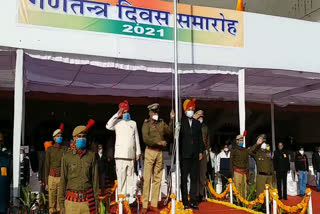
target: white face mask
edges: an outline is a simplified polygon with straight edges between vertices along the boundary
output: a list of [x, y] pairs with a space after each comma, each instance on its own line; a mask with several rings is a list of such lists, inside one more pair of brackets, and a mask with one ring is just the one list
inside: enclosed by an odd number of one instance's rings
[[229, 151], [229, 148], [224, 148], [224, 151], [227, 152]]
[[192, 118], [194, 114], [194, 111], [190, 110], [189, 110], [186, 112], [186, 116], [190, 118]]
[[199, 119], [199, 121], [202, 125], [203, 122], [203, 119]]
[[153, 115], [152, 118], [153, 120], [158, 121], [159, 117], [158, 115]]
[[299, 152], [302, 156], [304, 154], [304, 150], [300, 150]]
[[266, 150], [265, 149], [267, 148], [267, 144], [266, 143], [262, 143], [261, 148], [262, 149]]

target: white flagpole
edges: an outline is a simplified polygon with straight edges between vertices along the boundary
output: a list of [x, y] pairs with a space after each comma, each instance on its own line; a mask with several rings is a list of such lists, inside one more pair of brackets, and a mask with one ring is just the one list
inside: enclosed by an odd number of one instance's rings
[[23, 124], [24, 116], [23, 114], [25, 106], [24, 105], [24, 83], [23, 60], [23, 55], [24, 51], [21, 49], [16, 50], [16, 62], [15, 79], [14, 102], [14, 119], [13, 142], [13, 190], [14, 204], [16, 205], [19, 203], [17, 199], [19, 196], [20, 173], [20, 151], [21, 143], [23, 140], [22, 136], [24, 127]]
[[179, 114], [178, 116], [179, 109], [179, 104], [178, 83], [178, 56], [177, 27], [177, 0], [174, 0], [173, 5], [174, 3], [174, 19], [173, 17], [174, 25], [174, 76], [175, 96], [175, 134], [176, 154], [176, 197], [179, 202], [180, 200], [180, 196], [179, 191], [180, 187], [179, 182], [180, 175], [179, 177], [180, 172], [179, 167], [180, 163], [179, 162]]

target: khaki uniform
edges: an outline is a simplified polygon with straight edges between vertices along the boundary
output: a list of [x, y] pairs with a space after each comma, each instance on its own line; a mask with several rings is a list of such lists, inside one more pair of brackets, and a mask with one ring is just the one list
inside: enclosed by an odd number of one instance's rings
[[54, 145], [54, 146], [48, 148], [46, 152], [45, 167], [45, 181], [48, 186], [49, 200], [49, 213], [57, 213], [61, 210], [60, 209], [58, 202], [58, 196], [60, 189], [60, 184], [61, 164], [61, 160], [63, 155], [65, 151], [65, 148]]
[[256, 161], [257, 167], [257, 176], [256, 183], [257, 187], [256, 192], [257, 196], [265, 190], [265, 185], [267, 184], [271, 185], [272, 184], [273, 176], [273, 165], [271, 153], [270, 151], [263, 150], [259, 150], [253, 155]]
[[203, 153], [203, 157], [201, 161], [200, 162], [200, 171], [199, 182], [197, 190], [197, 195], [201, 197], [204, 196], [204, 192], [206, 183], [206, 180], [207, 166], [209, 159], [210, 140], [209, 138], [208, 127], [204, 124], [202, 124], [202, 131], [203, 141], [205, 145], [205, 152]]
[[253, 152], [257, 149], [257, 144], [255, 144], [255, 145], [248, 149], [240, 147], [239, 145], [235, 145], [231, 152], [230, 159], [230, 165], [231, 173], [233, 176], [233, 181], [235, 185], [241, 196], [246, 198], [247, 196], [248, 187], [247, 182], [248, 177], [249, 161], [249, 155], [254, 153]]
[[163, 141], [166, 134], [172, 134], [172, 120], [168, 126], [162, 119], [157, 122], [149, 120], [145, 120], [142, 129], [143, 140], [147, 147], [145, 151], [144, 172], [143, 197], [143, 209], [148, 207], [150, 188], [151, 178], [153, 174], [152, 187], [152, 192], [151, 207], [158, 207], [158, 202], [160, 191], [160, 187], [162, 175], [163, 165], [163, 156], [162, 151], [163, 147], [158, 145], [158, 142]]
[[69, 192], [73, 192], [76, 195], [80, 196], [79, 192], [87, 193], [93, 190], [94, 202], [93, 200], [94, 205], [93, 206], [97, 207], [98, 200], [99, 186], [98, 167], [96, 163], [95, 156], [91, 151], [87, 151], [80, 157], [76, 148], [67, 151], [62, 158], [61, 173], [61, 179], [60, 184], [61, 190], [58, 197], [60, 207], [65, 209], [65, 214], [70, 214], [95, 213], [90, 209], [89, 202], [90, 204], [89, 196], [85, 197], [79, 202], [72, 199], [72, 197], [66, 197]]
[[67, 200], [65, 202], [65, 212], [66, 214], [69, 213], [85, 214], [89, 214], [90, 213], [89, 206], [88, 202], [75, 202]]

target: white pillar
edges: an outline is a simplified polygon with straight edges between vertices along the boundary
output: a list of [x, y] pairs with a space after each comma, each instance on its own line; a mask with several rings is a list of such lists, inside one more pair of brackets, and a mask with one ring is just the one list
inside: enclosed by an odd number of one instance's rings
[[123, 200], [124, 199], [120, 198], [119, 203], [119, 214], [123, 214], [123, 203], [122, 205]]
[[230, 203], [233, 204], [233, 194], [232, 183], [229, 183], [230, 187]]
[[171, 214], [175, 214], [175, 209], [176, 211], [175, 204], [175, 199], [174, 198], [170, 201], [172, 202], [171, 207]]
[[115, 191], [115, 201], [118, 202], [119, 201], [118, 198], [118, 184], [117, 187]]
[[[273, 214], [277, 214], [277, 203], [275, 199], [273, 199]], [[273, 192], [273, 196], [276, 196], [276, 194], [277, 193]]]
[[311, 193], [311, 192], [307, 194], [310, 195], [310, 200], [309, 201], [308, 208], [309, 214], [313, 214], [312, 200]]
[[276, 145], [275, 134], [275, 125], [274, 110], [274, 104], [272, 100], [271, 103], [271, 125], [272, 139], [272, 143], [273, 151], [277, 150], [276, 149]]
[[266, 214], [270, 214], [269, 198], [269, 187], [267, 186], [265, 187], [266, 195]]
[[[246, 128], [245, 127], [246, 114], [245, 105], [245, 69], [241, 69], [238, 73], [238, 94], [239, 112], [239, 120], [240, 130], [240, 134], [243, 134]], [[244, 140], [244, 146], [245, 144], [245, 138]]]
[[24, 100], [24, 84], [23, 61], [23, 50], [19, 48], [16, 52], [16, 63], [15, 78], [14, 101], [14, 118], [13, 141], [13, 190], [14, 204], [19, 203], [15, 200], [19, 195], [20, 172], [20, 149], [22, 138], [23, 128], [23, 118], [24, 104], [23, 106]]

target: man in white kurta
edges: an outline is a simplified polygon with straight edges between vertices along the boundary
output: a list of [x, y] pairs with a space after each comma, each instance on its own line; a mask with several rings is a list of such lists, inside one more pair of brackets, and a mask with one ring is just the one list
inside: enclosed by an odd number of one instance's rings
[[127, 196], [127, 199], [130, 205], [135, 202], [136, 185], [134, 181], [134, 161], [139, 159], [141, 154], [139, 138], [136, 122], [131, 119], [129, 112], [129, 105], [127, 101], [125, 101], [119, 105], [119, 110], [108, 122], [106, 126], [107, 130], [115, 131], [116, 135], [115, 150], [114, 156], [116, 164], [116, 169], [118, 184], [118, 188], [119, 194], [123, 194]]

